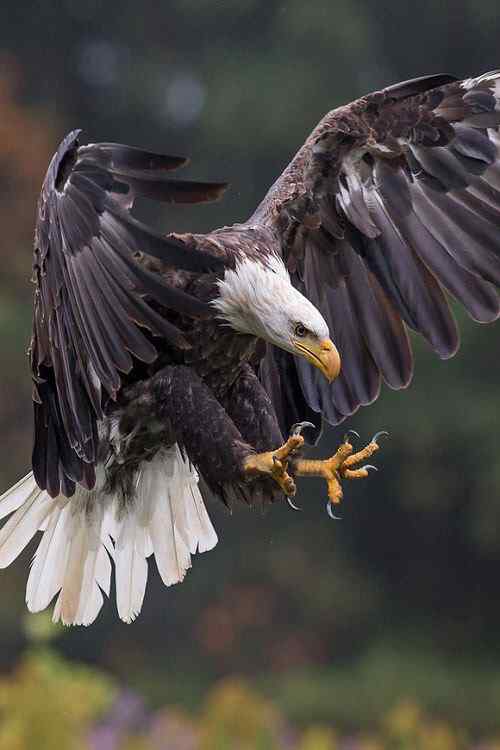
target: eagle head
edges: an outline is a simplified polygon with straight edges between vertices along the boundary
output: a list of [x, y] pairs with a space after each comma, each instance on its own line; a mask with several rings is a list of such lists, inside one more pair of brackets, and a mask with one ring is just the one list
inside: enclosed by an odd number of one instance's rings
[[221, 319], [239, 333], [254, 335], [306, 360], [319, 369], [331, 383], [340, 373], [340, 356], [330, 337], [328, 325], [317, 308], [292, 285], [288, 272], [280, 257], [273, 255], [263, 261], [247, 258], [237, 262], [234, 269], [226, 271], [224, 278], [218, 281], [219, 296], [212, 301]]

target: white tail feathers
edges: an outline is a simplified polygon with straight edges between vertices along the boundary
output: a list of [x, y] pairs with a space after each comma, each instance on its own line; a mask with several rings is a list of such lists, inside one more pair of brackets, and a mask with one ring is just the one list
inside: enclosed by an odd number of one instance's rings
[[103, 474], [95, 489], [90, 492], [79, 486], [71, 499], [60, 496], [52, 500], [46, 492], [39, 489], [31, 472], [0, 498], [0, 519], [12, 514], [0, 531], [0, 568], [6, 567], [18, 556], [39, 530], [43, 535], [33, 559], [27, 584], [26, 599], [29, 610], [34, 612], [44, 610], [57, 594], [53, 619], [68, 624], [88, 625], [95, 620], [103, 604], [103, 594], [109, 596], [111, 579], [111, 558], [115, 563], [116, 597], [119, 616], [126, 622], [134, 620], [141, 610], [148, 576], [147, 558], [153, 554], [162, 580], [167, 586], [182, 581], [191, 564], [191, 553], [206, 551], [214, 547], [217, 539], [198, 487], [198, 476], [176, 445], [168, 450], [160, 451], [152, 461], [141, 464], [135, 479], [135, 495], [126, 502], [103, 492]]

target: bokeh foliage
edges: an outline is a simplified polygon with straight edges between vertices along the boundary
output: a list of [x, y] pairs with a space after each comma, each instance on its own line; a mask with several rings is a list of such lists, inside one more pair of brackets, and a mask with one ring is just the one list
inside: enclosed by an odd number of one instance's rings
[[[462, 351], [453, 361], [441, 362], [416, 341], [417, 369], [413, 386], [408, 392], [384, 392], [377, 403], [348, 421], [367, 438], [382, 426], [392, 433], [378, 461], [384, 471], [347, 490], [342, 523], [331, 524], [324, 513], [324, 487], [312, 484], [300, 492], [301, 515], [279, 506], [263, 514], [240, 508], [230, 517], [221, 507], [210, 507], [221, 541], [215, 550], [197, 560], [183, 585], [166, 591], [153, 572], [141, 618], [132, 627], [120, 624], [110, 604], [92, 629], [57, 631], [52, 647], [61, 656], [93, 664], [106, 675], [75, 671], [52, 655], [22, 656], [30, 639], [19, 625], [24, 617], [24, 589], [29, 552], [1, 577], [3, 605], [0, 611], [0, 666], [13, 671], [3, 684], [0, 729], [17, 750], [31, 737], [11, 729], [37, 717], [35, 705], [53, 693], [54, 711], [66, 714], [64, 697], [88, 679], [88, 702], [79, 715], [67, 714], [75, 738], [105, 707], [101, 692], [109, 677], [119, 689], [143, 695], [149, 707], [165, 711], [163, 735], [191, 721], [183, 712], [194, 712], [195, 734], [206, 743], [222, 729], [205, 713], [245, 712], [261, 717], [262, 747], [273, 747], [282, 722], [300, 727], [302, 747], [314, 750], [333, 747], [345, 732], [364, 732], [366, 747], [460, 749], [464, 726], [473, 736], [495, 736], [500, 708], [498, 655], [500, 554], [500, 468], [497, 433], [500, 407], [498, 325], [478, 327], [457, 310], [463, 335]], [[30, 248], [36, 197], [49, 157], [67, 129], [82, 127], [88, 140], [116, 140], [193, 156], [186, 175], [231, 181], [232, 189], [219, 205], [196, 208], [140, 209], [144, 216], [166, 229], [201, 230], [246, 218], [324, 110], [376, 87], [419, 74], [446, 71], [465, 76], [500, 66], [498, 35], [500, 16], [496, 0], [406, 3], [393, 0], [283, 0], [170, 0], [164, 3], [75, 0], [5, 2], [0, 5], [0, 421], [2, 428], [1, 489], [27, 470], [31, 437], [30, 383], [25, 358], [31, 319]], [[343, 428], [326, 432], [320, 452], [330, 451], [342, 434]], [[392, 722], [415, 722], [409, 735], [387, 734]], [[137, 732], [125, 748], [161, 747]], [[243, 682], [219, 682], [242, 674]]]
[[137, 696], [118, 691], [116, 684], [97, 669], [66, 661], [46, 647], [38, 647], [25, 654], [11, 674], [0, 681], [0, 747], [4, 750], [52, 750], [57, 747], [66, 750], [422, 750], [499, 750], [500, 736], [492, 735], [477, 745], [461, 724], [454, 725], [425, 711], [414, 700], [401, 698], [375, 720], [369, 729], [356, 729], [346, 733], [337, 732], [334, 725], [309, 720], [305, 725], [292, 724], [276, 704], [248, 682], [240, 678], [221, 679], [213, 685], [196, 711], [188, 712], [174, 705], [161, 705], [151, 712]]

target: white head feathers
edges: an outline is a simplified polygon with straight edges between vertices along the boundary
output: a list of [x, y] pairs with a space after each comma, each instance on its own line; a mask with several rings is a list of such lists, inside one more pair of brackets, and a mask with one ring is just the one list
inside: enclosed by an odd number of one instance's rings
[[224, 278], [218, 282], [220, 296], [211, 302], [218, 310], [221, 318], [227, 322], [232, 328], [241, 333], [252, 334], [290, 351], [294, 351], [292, 340], [294, 328], [297, 324], [301, 324], [320, 339], [328, 338], [329, 334], [328, 325], [317, 308], [292, 285], [288, 272], [281, 258], [273, 255], [266, 259], [266, 265], [256, 260], [246, 258], [237, 262], [235, 269], [227, 271]]

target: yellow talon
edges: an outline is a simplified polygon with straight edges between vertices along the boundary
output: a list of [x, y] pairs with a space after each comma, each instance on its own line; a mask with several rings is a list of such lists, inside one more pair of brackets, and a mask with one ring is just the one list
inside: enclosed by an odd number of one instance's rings
[[371, 465], [355, 468], [358, 464], [366, 460], [379, 450], [379, 446], [376, 440], [383, 433], [379, 433], [362, 449], [354, 453], [352, 444], [348, 442], [349, 432], [336, 452], [332, 457], [322, 460], [297, 459], [294, 463], [294, 469], [297, 476], [316, 476], [321, 477], [327, 481], [328, 498], [329, 502], [335, 505], [341, 502], [343, 495], [341, 479], [359, 479], [368, 477], [369, 469], [377, 469]]
[[362, 461], [366, 460], [372, 456], [375, 452], [379, 450], [379, 446], [376, 442], [371, 442], [360, 451], [354, 453], [347, 458], [346, 459], [342, 468], [342, 472], [346, 470], [351, 466], [355, 465]]
[[[327, 459], [321, 460], [311, 460], [295, 457], [293, 461], [293, 474], [299, 476], [315, 476], [323, 478], [327, 484], [329, 506], [339, 504], [344, 496], [341, 483], [343, 479], [350, 480], [366, 478], [370, 469], [377, 469], [372, 465], [357, 466], [372, 456], [379, 448], [377, 439], [382, 433], [377, 433], [367, 446], [355, 453], [347, 432], [343, 442], [339, 447], [334, 455]], [[273, 451], [251, 454], [246, 459], [244, 465], [245, 474], [250, 478], [260, 475], [267, 475], [273, 478], [288, 497], [293, 497], [297, 491], [294, 479], [288, 472], [289, 460], [297, 453], [304, 443], [304, 438], [299, 434], [292, 434], [282, 446]]]
[[298, 451], [304, 445], [304, 438], [300, 435], [291, 435], [286, 442], [276, 450], [253, 454], [248, 455], [244, 463], [244, 471], [250, 477], [254, 477], [260, 475], [270, 475], [279, 485], [284, 493], [289, 497], [293, 497], [296, 492], [296, 486], [293, 478], [287, 473], [288, 459]]

